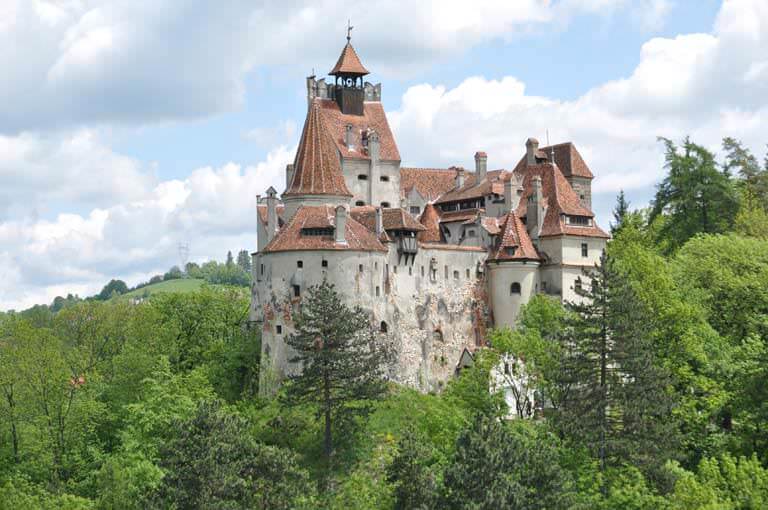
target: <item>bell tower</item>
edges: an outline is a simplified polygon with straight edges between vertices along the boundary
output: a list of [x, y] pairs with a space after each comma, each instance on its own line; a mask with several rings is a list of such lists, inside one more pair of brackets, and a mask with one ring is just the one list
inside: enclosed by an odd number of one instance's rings
[[347, 41], [336, 64], [328, 74], [335, 77], [334, 96], [343, 114], [358, 115], [363, 115], [363, 104], [365, 93], [363, 79], [369, 72], [362, 64], [355, 50], [351, 44], [351, 31], [354, 27], [348, 23], [347, 32]]

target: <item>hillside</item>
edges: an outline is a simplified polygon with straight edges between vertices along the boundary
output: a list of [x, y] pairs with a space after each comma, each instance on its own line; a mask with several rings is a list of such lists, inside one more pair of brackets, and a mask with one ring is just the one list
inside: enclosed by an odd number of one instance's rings
[[117, 297], [116, 299], [134, 298], [144, 296], [160, 293], [176, 292], [181, 293], [193, 292], [199, 290], [201, 286], [205, 283], [205, 279], [174, 279], [153, 284], [137, 289]]

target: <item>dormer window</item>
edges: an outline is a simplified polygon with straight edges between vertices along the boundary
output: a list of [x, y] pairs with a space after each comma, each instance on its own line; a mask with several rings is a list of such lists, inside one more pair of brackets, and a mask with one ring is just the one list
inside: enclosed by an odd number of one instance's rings
[[516, 247], [507, 247], [506, 250], [506, 254], [512, 256], [514, 256], [516, 252]]
[[568, 225], [581, 226], [591, 226], [591, 218], [585, 216], [581, 216], [568, 215], [566, 218], [566, 222]]
[[384, 208], [390, 208], [390, 203], [388, 202], [381, 202], [381, 207]]
[[334, 234], [334, 230], [331, 226], [326, 228], [303, 228], [300, 233], [305, 236], [331, 236]]

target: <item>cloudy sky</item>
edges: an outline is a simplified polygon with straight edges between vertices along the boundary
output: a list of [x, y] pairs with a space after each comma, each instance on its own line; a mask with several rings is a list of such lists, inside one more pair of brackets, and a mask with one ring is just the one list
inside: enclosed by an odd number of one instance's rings
[[222, 259], [228, 250], [255, 249], [255, 196], [271, 185], [282, 190], [284, 165], [292, 159], [306, 107], [304, 77], [314, 70], [321, 76], [332, 67], [343, 45], [347, 18], [354, 24], [353, 43], [375, 82], [383, 83], [383, 99], [406, 166], [471, 166], [475, 150], [486, 150], [491, 168], [511, 167], [521, 156], [526, 137], [575, 142], [595, 174], [594, 206], [604, 226], [618, 189], [624, 188], [635, 205], [646, 204], [663, 172], [658, 135], [679, 139], [686, 135], [716, 151], [723, 135], [738, 137], [761, 155], [768, 140], [768, 0], [368, 0], [207, 1], [203, 0], [0, 0], [0, 309], [20, 309], [70, 292], [88, 296], [113, 277], [124, 278], [130, 286], [178, 262], [178, 243], [189, 243], [192, 260]]

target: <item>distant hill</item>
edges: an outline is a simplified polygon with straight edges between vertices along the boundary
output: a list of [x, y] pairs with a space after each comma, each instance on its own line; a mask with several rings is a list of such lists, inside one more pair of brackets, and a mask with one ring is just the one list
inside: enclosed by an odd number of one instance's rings
[[204, 279], [195, 279], [188, 278], [184, 279], [177, 279], [169, 280], [145, 286], [114, 298], [112, 299], [128, 299], [151, 295], [159, 293], [164, 293], [175, 292], [180, 293], [193, 292], [200, 289], [201, 286], [206, 283]]

